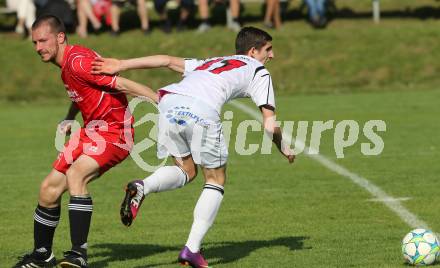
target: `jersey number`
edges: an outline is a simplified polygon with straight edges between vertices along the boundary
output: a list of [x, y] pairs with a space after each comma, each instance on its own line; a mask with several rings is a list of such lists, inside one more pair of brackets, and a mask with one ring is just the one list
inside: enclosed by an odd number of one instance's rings
[[219, 59], [211, 60], [196, 68], [195, 70], [205, 70], [212, 66], [215, 63], [219, 62], [223, 64], [223, 65], [208, 71], [215, 74], [219, 74], [225, 71], [227, 71], [241, 67], [247, 64], [239, 60], [231, 59], [227, 60], [223, 60], [222, 58]]

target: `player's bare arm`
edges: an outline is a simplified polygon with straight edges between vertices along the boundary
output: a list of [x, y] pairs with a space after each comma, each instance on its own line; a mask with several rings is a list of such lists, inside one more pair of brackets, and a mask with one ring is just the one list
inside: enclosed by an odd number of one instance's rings
[[272, 141], [277, 147], [280, 152], [288, 159], [289, 163], [293, 163], [295, 158], [293, 151], [289, 148], [289, 144], [285, 143], [282, 138], [282, 132], [276, 121], [276, 115], [273, 109], [270, 107], [261, 106], [260, 109], [263, 116], [263, 125], [265, 130], [268, 134], [272, 136]]
[[72, 123], [72, 120], [74, 120], [76, 116], [79, 112], [79, 108], [77, 106], [74, 102], [71, 102], [71, 104], [68, 110], [66, 117], [60, 122], [58, 126], [58, 129], [61, 133], [65, 133], [66, 135], [70, 135]]
[[115, 89], [124, 93], [139, 97], [145, 97], [155, 102], [156, 103], [158, 103], [158, 95], [152, 89], [148, 87], [138, 83], [122, 77], [117, 77], [116, 80], [116, 85]]
[[92, 74], [109, 74], [111, 75], [123, 71], [135, 69], [145, 69], [165, 67], [169, 68], [169, 69], [180, 73], [184, 72], [185, 63], [184, 62], [184, 58], [176, 57], [165, 55], [154, 55], [145, 57], [122, 60], [117, 59], [113, 58], [96, 58], [92, 63]]
[[63, 119], [66, 120], [74, 120], [76, 116], [79, 112], [79, 109], [77, 105], [75, 104], [77, 103], [71, 102], [71, 104], [69, 108], [68, 112], [65, 118]]

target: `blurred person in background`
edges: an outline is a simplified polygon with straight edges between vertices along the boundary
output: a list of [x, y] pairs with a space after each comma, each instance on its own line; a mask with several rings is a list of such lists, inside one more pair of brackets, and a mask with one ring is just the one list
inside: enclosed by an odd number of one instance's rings
[[264, 25], [268, 28], [272, 28], [279, 29], [281, 26], [281, 18], [280, 5], [280, 1], [278, 0], [267, 0], [266, 3], [266, 9], [264, 19]]
[[[241, 26], [239, 21], [240, 9], [240, 0], [229, 0], [229, 7], [227, 11], [227, 28], [228, 28], [236, 32], [240, 32]], [[211, 28], [211, 25], [209, 21], [209, 0], [198, 0], [198, 9], [201, 22], [197, 30], [199, 32], [205, 32]], [[215, 4], [223, 2], [220, 0], [215, 0]]]
[[309, 20], [313, 27], [316, 28], [325, 28], [327, 24], [326, 11], [326, 0], [305, 0], [305, 2], [308, 8], [308, 12]]
[[[154, 0], [155, 9], [159, 16], [162, 26], [161, 25], [162, 30], [166, 33], [170, 33], [172, 30], [171, 22], [168, 17], [168, 13], [167, 4], [169, 0]], [[194, 0], [179, 0], [180, 10], [179, 21], [177, 25], [177, 31], [181, 31], [186, 30], [189, 17], [190, 16], [194, 6]]]
[[[101, 21], [95, 16], [94, 11], [94, 6], [104, 4], [108, 1], [104, 0], [77, 0], [76, 3], [77, 12], [78, 24], [76, 31], [79, 36], [83, 38], [87, 37], [88, 33], [87, 27], [89, 20], [94, 30], [97, 31], [102, 27]], [[107, 7], [110, 8], [110, 6]]]
[[26, 31], [30, 32], [31, 27], [36, 17], [36, 9], [34, 4], [32, 0], [6, 0], [7, 9], [8, 8], [17, 12], [17, 24], [15, 30], [16, 33], [26, 36]]
[[67, 32], [73, 32], [77, 24], [77, 20], [76, 15], [74, 11], [76, 2], [73, 0], [33, 0], [36, 7], [36, 16], [37, 18], [44, 15], [52, 15], [57, 17], [61, 19], [66, 28]]
[[141, 28], [144, 34], [147, 35], [150, 33], [149, 23], [147, 9], [145, 0], [112, 0], [112, 4], [111, 9], [112, 19], [111, 26], [112, 30], [111, 32], [114, 37], [120, 34], [120, 9], [127, 3], [137, 6], [137, 10], [141, 25]]

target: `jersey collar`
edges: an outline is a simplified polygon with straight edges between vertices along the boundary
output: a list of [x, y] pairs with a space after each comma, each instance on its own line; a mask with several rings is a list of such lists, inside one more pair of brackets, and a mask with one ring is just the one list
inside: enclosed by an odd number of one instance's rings
[[264, 64], [254, 58], [251, 57], [247, 55], [236, 55], [238, 56], [242, 56], [248, 58], [257, 63], [263, 66], [264, 66]]

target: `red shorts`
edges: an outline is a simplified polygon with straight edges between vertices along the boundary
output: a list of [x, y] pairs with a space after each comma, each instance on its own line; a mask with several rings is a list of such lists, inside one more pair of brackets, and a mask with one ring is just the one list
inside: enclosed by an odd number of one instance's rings
[[[72, 134], [68, 142], [66, 143], [62, 152], [61, 151], [53, 164], [53, 168], [66, 175], [66, 172], [78, 157], [83, 154], [93, 158], [98, 164], [100, 168], [100, 175], [124, 160], [129, 154], [132, 147], [132, 142], [124, 142], [122, 129], [120, 132], [112, 133], [109, 132], [105, 133], [97, 133], [102, 135], [98, 138], [91, 139], [87, 134], [85, 130], [82, 127], [81, 130]], [[133, 128], [129, 134], [133, 141]]]

